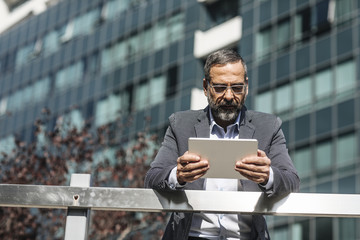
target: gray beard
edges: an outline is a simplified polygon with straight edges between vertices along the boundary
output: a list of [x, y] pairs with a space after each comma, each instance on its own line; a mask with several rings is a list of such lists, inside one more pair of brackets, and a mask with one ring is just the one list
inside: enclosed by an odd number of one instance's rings
[[[230, 122], [234, 122], [238, 116], [240, 112], [243, 105], [245, 99], [244, 98], [240, 105], [240, 106], [234, 103], [229, 103], [218, 105], [214, 102], [212, 100], [208, 94], [208, 97], [207, 98], [209, 106], [215, 119], [220, 119], [221, 121]], [[220, 107], [222, 106], [234, 106], [235, 108], [230, 110], [224, 109]]]

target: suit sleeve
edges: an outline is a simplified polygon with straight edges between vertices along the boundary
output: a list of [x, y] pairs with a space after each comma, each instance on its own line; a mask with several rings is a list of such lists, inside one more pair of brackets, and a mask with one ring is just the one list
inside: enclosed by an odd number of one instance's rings
[[169, 117], [170, 124], [166, 132], [164, 139], [160, 148], [153, 162], [151, 163], [150, 168], [145, 177], [145, 188], [151, 188], [159, 190], [170, 190], [174, 189], [169, 186], [168, 179], [169, 175], [172, 170], [177, 164], [177, 159], [179, 156], [178, 144], [173, 130], [175, 126], [175, 116], [174, 114]]
[[296, 170], [288, 153], [288, 150], [286, 146], [286, 142], [285, 137], [281, 129], [281, 121], [278, 117], [274, 124], [274, 133], [269, 145], [268, 149], [267, 154], [271, 161], [271, 165], [274, 175], [274, 179], [273, 188], [267, 191], [266, 192], [268, 197], [272, 197], [285, 195], [291, 192], [295, 192], [299, 191], [300, 180]]

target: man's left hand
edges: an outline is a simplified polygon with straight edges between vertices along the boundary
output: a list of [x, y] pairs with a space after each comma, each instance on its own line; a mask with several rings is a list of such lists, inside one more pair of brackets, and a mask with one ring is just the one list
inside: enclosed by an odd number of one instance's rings
[[248, 156], [236, 162], [235, 169], [237, 171], [245, 177], [250, 180], [256, 182], [256, 183], [265, 185], [268, 182], [270, 174], [270, 169], [271, 161], [266, 155], [264, 151], [260, 150], [257, 151], [257, 156], [255, 155]]

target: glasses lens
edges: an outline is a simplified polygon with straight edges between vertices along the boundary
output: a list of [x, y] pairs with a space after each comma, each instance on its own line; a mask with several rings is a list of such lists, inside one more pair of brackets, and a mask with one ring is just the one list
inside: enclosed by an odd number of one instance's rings
[[215, 92], [220, 93], [224, 92], [227, 88], [227, 86], [221, 85], [214, 85], [213, 87], [215, 91]]
[[243, 93], [244, 89], [244, 85], [235, 85], [231, 87], [233, 91], [233, 92], [238, 94]]

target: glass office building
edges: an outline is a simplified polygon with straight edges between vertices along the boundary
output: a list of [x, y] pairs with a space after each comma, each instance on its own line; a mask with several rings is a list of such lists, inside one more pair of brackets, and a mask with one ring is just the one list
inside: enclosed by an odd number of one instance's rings
[[[63, 0], [42, 13], [18, 24], [0, 35], [0, 145], [4, 152], [15, 137], [27, 141], [35, 140], [33, 124], [44, 107], [51, 110], [50, 129], [60, 117], [69, 119], [80, 126], [87, 119], [94, 128], [114, 122], [119, 116], [127, 125], [118, 133], [119, 137], [131, 138], [146, 127], [162, 135], [167, 124], [167, 117], [175, 111], [199, 108], [204, 105], [204, 98], [201, 93], [204, 60], [209, 53], [218, 49], [229, 47], [237, 49], [248, 63], [250, 88], [247, 102], [248, 108], [276, 114], [281, 117], [290, 153], [302, 179], [301, 192], [334, 193], [360, 193], [360, 187], [360, 132], [360, 90], [358, 68], [360, 64], [360, 1], [355, 0], [131, 0]], [[267, 217], [273, 239], [360, 239], [359, 220], [346, 218]]]

